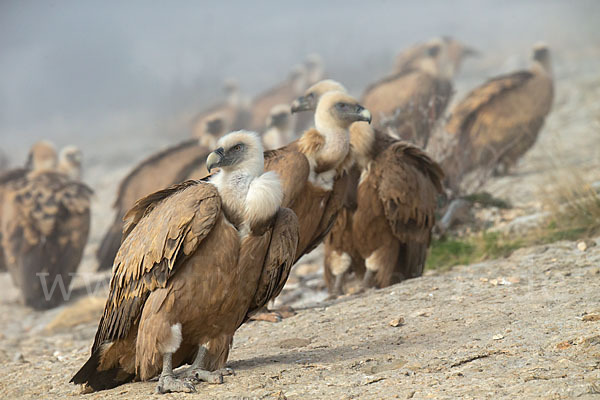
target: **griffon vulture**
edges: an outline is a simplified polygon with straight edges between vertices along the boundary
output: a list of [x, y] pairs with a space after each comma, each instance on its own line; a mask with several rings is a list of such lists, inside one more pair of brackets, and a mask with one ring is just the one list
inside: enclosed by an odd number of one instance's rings
[[90, 198], [93, 191], [84, 184], [74, 181], [67, 175], [57, 171], [55, 154], [47, 147], [45, 156], [38, 158], [39, 153], [32, 152], [32, 170], [20, 179], [11, 181], [3, 191], [1, 231], [6, 264], [15, 284], [21, 289], [23, 303], [36, 309], [45, 309], [53, 307], [69, 299], [63, 298], [63, 290], [68, 290], [72, 278], [81, 260], [89, 232], [90, 220]]
[[418, 59], [408, 68], [382, 79], [366, 88], [361, 101], [373, 114], [373, 124], [377, 129], [381, 129], [394, 136], [414, 143], [422, 147], [426, 146], [430, 135], [438, 119], [442, 117], [453, 92], [451, 80], [451, 76], [445, 73], [440, 65], [444, 65], [445, 49], [442, 43], [437, 42], [429, 45], [425, 56]]
[[474, 56], [479, 55], [477, 51], [465, 45], [456, 39], [446, 36], [440, 38], [436, 38], [424, 43], [419, 43], [412, 46], [402, 52], [396, 59], [395, 72], [401, 72], [418, 66], [419, 60], [427, 57], [431, 47], [440, 44], [444, 47], [446, 57], [441, 60], [444, 64], [440, 65], [451, 78], [459, 72], [463, 59], [469, 56]]
[[111, 268], [120, 245], [122, 236], [123, 218], [128, 209], [132, 207], [137, 200], [156, 191], [166, 188], [171, 185], [182, 182], [188, 179], [197, 179], [206, 175], [204, 169], [204, 161], [210, 152], [207, 147], [200, 145], [198, 139], [191, 139], [152, 155], [141, 162], [120, 182], [118, 189], [116, 199], [113, 205], [115, 212], [114, 221], [105, 234], [97, 251], [98, 269], [103, 270]]
[[[332, 297], [342, 294], [345, 275], [350, 271], [363, 278], [363, 287], [379, 286], [384, 287], [408, 278], [421, 275], [435, 217], [434, 212], [443, 174], [439, 166], [417, 147], [394, 139], [362, 122], [356, 122], [350, 126], [350, 136], [351, 152], [356, 163], [350, 170], [349, 181], [344, 199], [344, 208], [340, 213], [331, 232], [325, 242], [325, 278]], [[292, 107], [294, 111], [312, 110], [320, 97], [331, 90], [346, 91], [342, 85], [332, 80], [325, 80], [307, 89], [306, 94], [295, 101]]]
[[283, 82], [259, 95], [252, 101], [251, 108], [252, 117], [249, 125], [250, 129], [260, 132], [264, 131], [265, 127], [265, 123], [273, 107], [279, 104], [289, 104], [306, 89], [306, 68], [302, 65], [297, 65], [292, 71], [288, 79]]
[[[108, 389], [135, 379], [147, 380], [159, 374], [158, 392], [194, 391], [194, 387], [184, 377], [216, 383], [222, 382], [222, 373], [203, 370], [205, 353], [201, 345], [211, 340], [231, 337], [252, 311], [269, 298], [293, 263], [298, 237], [298, 222], [293, 212], [281, 206], [283, 192], [277, 174], [264, 171], [263, 149], [258, 136], [252, 133], [240, 131], [228, 134], [219, 140], [218, 148], [208, 156], [206, 163], [208, 170], [219, 167], [221, 171], [201, 181], [190, 180], [152, 194], [138, 201], [125, 217], [124, 239], [115, 260], [109, 295], [96, 335], [90, 358], [72, 379], [74, 383], [85, 384], [95, 390]], [[173, 368], [193, 361], [192, 366], [181, 376], [174, 376]]]
[[51, 143], [47, 141], [39, 141], [32, 146], [29, 152], [27, 161], [24, 167], [16, 168], [2, 172], [0, 175], [0, 271], [6, 271], [6, 266], [2, 241], [2, 227], [3, 204], [4, 192], [11, 183], [23, 179], [32, 168], [43, 169], [52, 169], [56, 168], [57, 162], [57, 155], [55, 146]]
[[471, 172], [479, 171], [485, 177], [496, 169], [509, 170], [518, 159], [534, 145], [545, 119], [551, 108], [553, 99], [553, 82], [549, 49], [544, 45], [536, 45], [533, 50], [533, 63], [529, 70], [521, 71], [491, 79], [471, 92], [454, 108], [442, 134], [446, 144], [443, 150], [436, 149], [439, 161], [446, 174], [446, 186], [456, 194], [462, 190], [461, 185], [464, 177]]
[[267, 128], [262, 137], [263, 143], [266, 150], [276, 149], [286, 145], [292, 141], [294, 133], [294, 126], [295, 118], [291, 114], [289, 105], [283, 104], [273, 106], [266, 123]]
[[57, 168], [58, 172], [62, 173], [66, 175], [72, 180], [80, 180], [81, 176], [82, 160], [82, 153], [80, 149], [75, 146], [67, 146], [61, 150], [60, 154]]
[[[321, 97], [317, 105], [314, 119], [316, 128], [307, 131], [301, 138], [285, 147], [265, 152], [265, 169], [277, 172], [281, 179], [283, 190], [283, 205], [293, 210], [299, 221], [299, 241], [294, 259], [294, 263], [302, 256], [310, 252], [322, 242], [332, 228], [336, 218], [342, 207], [347, 184], [347, 170], [352, 163], [349, 153], [349, 137], [348, 128], [355, 121], [370, 121], [371, 117], [370, 112], [361, 106], [355, 99], [344, 93], [338, 92], [329, 92]], [[228, 351], [232, 341], [232, 337], [223, 337], [208, 343], [208, 356], [206, 362], [207, 368], [214, 369], [222, 368], [227, 360]], [[284, 285], [263, 303], [274, 299]]]
[[192, 121], [192, 136], [197, 137], [201, 137], [206, 130], [207, 119], [212, 119], [216, 114], [222, 119], [223, 127], [223, 132], [228, 132], [244, 128], [250, 122], [250, 113], [248, 101], [241, 93], [238, 85], [236, 81], [232, 79], [227, 79], [224, 84], [224, 91], [226, 96], [226, 100], [207, 109], [197, 114]]

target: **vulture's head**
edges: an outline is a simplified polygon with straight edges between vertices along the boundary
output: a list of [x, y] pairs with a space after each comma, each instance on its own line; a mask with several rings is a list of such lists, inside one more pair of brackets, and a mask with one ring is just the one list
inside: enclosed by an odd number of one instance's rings
[[546, 71], [551, 72], [551, 64], [550, 51], [548, 46], [544, 43], [541, 42], [536, 44], [533, 48], [533, 61], [537, 62], [543, 66]]
[[348, 129], [351, 124], [358, 121], [365, 121], [370, 123], [372, 118], [370, 111], [361, 106], [355, 98], [343, 92], [334, 91], [323, 94], [318, 102], [315, 114], [315, 126], [318, 131], [323, 133], [329, 130]]
[[218, 148], [209, 154], [205, 165], [210, 173], [212, 169], [219, 167], [223, 172], [243, 171], [254, 176], [258, 176], [262, 174], [264, 170], [264, 164], [263, 147], [260, 138], [256, 133], [248, 131], [236, 131], [228, 134], [219, 139], [217, 143]]
[[81, 150], [75, 146], [67, 146], [61, 150], [59, 158], [59, 170], [64, 173], [68, 175], [72, 179], [79, 179], [81, 174], [82, 154]]
[[226, 128], [226, 123], [225, 119], [221, 113], [215, 113], [204, 118], [202, 122], [202, 126], [198, 133], [195, 135], [199, 140], [199, 144], [210, 149], [216, 147], [216, 143], [219, 138], [225, 134]]
[[228, 78], [227, 80], [226, 78], [223, 84], [223, 89], [227, 96], [238, 92], [239, 90], [239, 86], [236, 80], [232, 78]]
[[43, 140], [35, 143], [31, 148], [28, 156], [28, 160], [26, 164], [26, 168], [36, 171], [51, 170], [56, 168], [58, 156], [55, 146], [51, 142]]
[[345, 87], [337, 81], [328, 79], [317, 82], [306, 90], [303, 96], [301, 96], [294, 101], [291, 106], [291, 112], [294, 113], [304, 111], [315, 111], [319, 100], [323, 94], [332, 91], [336, 91], [346, 93], [347, 91]]
[[323, 64], [321, 56], [315, 53], [308, 55], [305, 63], [307, 71], [308, 80], [309, 84], [314, 83], [322, 79], [323, 75]]
[[225, 129], [225, 123], [224, 119], [219, 115], [207, 118], [205, 122], [205, 132], [217, 138], [221, 137], [224, 133]]
[[269, 128], [274, 127], [281, 129], [286, 129], [289, 127], [291, 120], [290, 106], [284, 104], [280, 104], [275, 106], [271, 109], [265, 125]]

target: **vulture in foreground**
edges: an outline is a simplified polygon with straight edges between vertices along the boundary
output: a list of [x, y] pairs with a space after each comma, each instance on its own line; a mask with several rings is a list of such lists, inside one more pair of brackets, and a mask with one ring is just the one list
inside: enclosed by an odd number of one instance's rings
[[[264, 171], [263, 149], [258, 136], [252, 133], [241, 131], [228, 134], [219, 140], [218, 148], [209, 155], [206, 162], [208, 170], [219, 167], [220, 171], [203, 180], [191, 180], [154, 193], [138, 201], [127, 214], [123, 242], [115, 260], [109, 295], [96, 335], [90, 358], [72, 379], [74, 383], [86, 385], [95, 390], [107, 389], [134, 380], [148, 380], [160, 373], [157, 389], [160, 393], [193, 391], [195, 387], [186, 378], [222, 383], [222, 373], [203, 370], [205, 352], [201, 345], [211, 340], [231, 337], [252, 312], [261, 307], [279, 286], [293, 264], [298, 238], [298, 220], [293, 212], [281, 206], [283, 191], [276, 173]], [[181, 376], [174, 376], [173, 369], [185, 363], [193, 363]]]
[[250, 112], [248, 102], [241, 93], [238, 85], [236, 81], [232, 79], [225, 80], [224, 89], [227, 98], [224, 102], [217, 104], [201, 112], [194, 117], [192, 121], [192, 136], [197, 137], [201, 137], [206, 131], [207, 121], [218, 117], [221, 121], [223, 125], [222, 129], [223, 133], [241, 129], [247, 125], [250, 120]]
[[56, 168], [57, 162], [57, 155], [55, 146], [51, 143], [47, 141], [39, 141], [32, 146], [29, 152], [27, 161], [24, 167], [16, 168], [4, 171], [0, 175], [0, 271], [6, 271], [6, 265], [2, 243], [2, 227], [3, 204], [4, 193], [11, 183], [23, 179], [32, 168], [35, 162], [38, 169], [52, 169]]
[[288, 79], [283, 82], [259, 95], [252, 101], [251, 108], [252, 117], [248, 128], [262, 133], [265, 129], [265, 123], [273, 107], [279, 104], [289, 104], [306, 89], [306, 70], [304, 66], [298, 64], [292, 71]]
[[[115, 212], [114, 220], [102, 239], [96, 254], [99, 265], [97, 270], [105, 270], [111, 268], [122, 240], [123, 218], [126, 212], [134, 205], [137, 200], [154, 192], [165, 188], [176, 183], [180, 183], [188, 179], [198, 179], [206, 175], [204, 167], [204, 162], [212, 147], [206, 147], [200, 144], [198, 139], [191, 139], [154, 154], [142, 161], [123, 179], [119, 185], [116, 199], [113, 205]], [[216, 143], [215, 137], [208, 132], [205, 136], [205, 143]], [[213, 125], [220, 125], [216, 121]]]
[[[325, 278], [332, 297], [342, 294], [345, 276], [350, 272], [363, 279], [363, 288], [375, 286], [384, 287], [422, 274], [427, 250], [435, 220], [436, 199], [441, 190], [442, 170], [430, 157], [414, 145], [394, 139], [363, 122], [355, 122], [350, 127], [350, 137], [351, 153], [356, 164], [349, 171], [349, 181], [344, 197], [344, 206], [325, 242]], [[313, 110], [319, 98], [331, 90], [346, 91], [342, 85], [332, 80], [325, 80], [307, 89], [306, 94], [295, 101], [292, 108], [295, 111]]]
[[286, 145], [292, 141], [294, 134], [294, 124], [295, 120], [290, 111], [290, 106], [286, 104], [280, 104], [272, 108], [266, 123], [267, 128], [262, 137], [263, 143], [266, 150], [276, 149]]
[[438, 148], [432, 149], [446, 174], [446, 186], [455, 194], [468, 189], [460, 187], [466, 175], [476, 171], [481, 176], [474, 182], [475, 186], [481, 184], [489, 174], [495, 170], [508, 171], [534, 144], [545, 119], [551, 108], [553, 99], [553, 82], [549, 50], [545, 45], [537, 45], [533, 50], [533, 61], [531, 69], [493, 78], [471, 92], [455, 107], [441, 135], [443, 144], [434, 143]]
[[3, 191], [1, 231], [5, 259], [7, 267], [16, 285], [21, 291], [23, 303], [36, 309], [46, 309], [54, 307], [65, 301], [71, 280], [79, 265], [88, 236], [90, 224], [90, 198], [93, 192], [89, 187], [70, 178], [79, 174], [79, 164], [70, 164], [68, 160], [61, 157], [62, 166], [66, 173], [59, 172], [56, 167], [56, 159], [48, 147], [46, 155], [40, 158], [38, 153], [32, 152], [32, 169], [22, 178], [10, 182]]
[[375, 127], [403, 140], [425, 147], [436, 123], [443, 115], [453, 93], [451, 77], [441, 66], [445, 65], [446, 50], [442, 43], [436, 41], [428, 46], [425, 56], [417, 59], [407, 68], [382, 79], [366, 88], [361, 101], [373, 114], [373, 123]]
[[[329, 92], [321, 97], [317, 105], [314, 119], [316, 128], [306, 131], [300, 139], [282, 148], [265, 152], [265, 169], [276, 172], [280, 177], [283, 189], [283, 206], [292, 209], [299, 219], [299, 241], [294, 259], [294, 263], [301, 257], [315, 249], [324, 239], [331, 229], [343, 205], [343, 198], [347, 184], [347, 170], [353, 162], [349, 152], [349, 126], [356, 121], [371, 121], [370, 112], [364, 108], [351, 96], [340, 92]], [[227, 360], [229, 350], [232, 340], [231, 336], [218, 338], [208, 343], [207, 350], [206, 367], [212, 370], [223, 368]], [[268, 300], [274, 300], [283, 287], [282, 283]]]
[[448, 74], [448, 76], [452, 77], [459, 72], [463, 59], [469, 56], [475, 56], [479, 54], [477, 51], [465, 45], [456, 39], [446, 36], [440, 38], [436, 38], [424, 43], [418, 43], [403, 51], [396, 59], [395, 72], [401, 72], [418, 66], [419, 60], [428, 57], [429, 50], [432, 45], [441, 44], [444, 48], [446, 56], [442, 61], [446, 64], [440, 65]]

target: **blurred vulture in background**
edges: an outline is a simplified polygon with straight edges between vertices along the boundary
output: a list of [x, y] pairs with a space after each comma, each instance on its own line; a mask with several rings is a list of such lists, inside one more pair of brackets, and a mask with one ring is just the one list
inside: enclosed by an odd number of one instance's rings
[[251, 103], [251, 111], [252, 117], [248, 127], [251, 131], [264, 132], [265, 128], [265, 123], [273, 107], [279, 104], [289, 104], [306, 89], [307, 75], [306, 68], [302, 65], [294, 67], [288, 79], [272, 88], [257, 96]]
[[[231, 337], [252, 312], [263, 306], [284, 283], [295, 256], [298, 239], [298, 220], [292, 211], [281, 207], [283, 195], [281, 184], [274, 172], [264, 172], [263, 148], [256, 134], [241, 131], [226, 135], [218, 143], [219, 147], [207, 157], [208, 170], [219, 167], [220, 171], [206, 180], [185, 182], [152, 194], [138, 201], [126, 216], [125, 237], [116, 259], [109, 295], [95, 338], [90, 358], [72, 379], [75, 384], [84, 384], [95, 390], [108, 389], [135, 379], [148, 380], [160, 373], [157, 389], [158, 393], [195, 391], [188, 379], [223, 383], [222, 373], [206, 371], [203, 367], [206, 353], [200, 345], [216, 338]], [[173, 369], [185, 363], [193, 365], [176, 377]]]
[[51, 143], [47, 141], [39, 141], [32, 146], [29, 152], [27, 161], [24, 167], [15, 168], [5, 171], [0, 174], [0, 271], [6, 270], [6, 265], [2, 243], [2, 228], [3, 204], [4, 194], [9, 185], [14, 182], [23, 179], [31, 170], [33, 166], [33, 161], [37, 160], [38, 168], [54, 169], [57, 164], [57, 155], [55, 146]]
[[[305, 63], [307, 71], [307, 77], [306, 88], [322, 80], [324, 76], [324, 68], [321, 56], [315, 53], [308, 55]], [[301, 136], [303, 132], [314, 125], [314, 116], [310, 113], [301, 113], [294, 116], [295, 123], [294, 130], [297, 137]], [[286, 104], [290, 104], [289, 100]]]
[[400, 72], [417, 67], [420, 59], [428, 57], [431, 45], [435, 43], [441, 43], [445, 50], [447, 64], [443, 66], [446, 70], [448, 75], [452, 78], [459, 72], [463, 59], [469, 56], [477, 56], [479, 52], [465, 45], [459, 41], [450, 37], [445, 36], [438, 39], [433, 39], [424, 43], [419, 43], [414, 45], [400, 53], [396, 59], [395, 72]]
[[217, 135], [222, 132], [223, 123], [217, 118], [205, 120], [205, 124], [209, 125], [208, 130], [204, 132], [202, 139], [190, 139], [172, 147], [168, 148], [150, 156], [137, 165], [121, 182], [118, 188], [116, 199], [113, 205], [115, 212], [114, 220], [102, 239], [97, 251], [98, 269], [103, 270], [111, 268], [121, 242], [123, 225], [123, 218], [128, 210], [134, 205], [137, 200], [154, 192], [189, 179], [198, 179], [204, 177], [207, 173], [205, 166], [205, 161], [211, 147], [200, 145], [199, 140], [207, 144], [216, 143]]
[[[427, 251], [435, 221], [436, 198], [442, 189], [441, 184], [443, 174], [440, 168], [430, 157], [417, 147], [394, 139], [363, 122], [355, 122], [350, 127], [350, 138], [351, 152], [356, 164], [350, 169], [348, 186], [344, 195], [344, 205], [325, 243], [325, 278], [332, 297], [342, 294], [345, 277], [351, 272], [361, 279], [363, 288], [376, 286], [384, 287], [422, 274]], [[320, 97], [330, 91], [346, 91], [342, 85], [332, 80], [325, 80], [307, 89], [306, 94], [295, 101], [292, 107], [294, 111], [312, 110]]]
[[3, 170], [7, 169], [9, 162], [8, 163], [8, 158], [5, 153], [1, 150], [0, 151], [0, 172], [5, 171]]
[[247, 99], [241, 94], [238, 83], [232, 79], [225, 80], [224, 89], [227, 98], [223, 103], [217, 104], [201, 112], [194, 117], [192, 121], [192, 136], [197, 137], [202, 137], [206, 131], [207, 123], [208, 120], [214, 120], [217, 115], [223, 124], [222, 132], [227, 132], [241, 129], [249, 123], [250, 119], [250, 113]]
[[57, 170], [62, 173], [68, 176], [72, 180], [76, 180], [76, 181], [81, 179], [82, 161], [82, 153], [80, 149], [75, 146], [67, 146], [61, 150], [58, 163]]
[[280, 104], [272, 108], [266, 123], [267, 128], [265, 132], [262, 136], [263, 143], [266, 150], [276, 149], [285, 146], [293, 140], [294, 134], [294, 118], [290, 111], [290, 106], [286, 104]]
[[4, 190], [1, 228], [2, 232], [2, 244], [5, 254], [6, 265], [16, 285], [21, 291], [24, 304], [37, 309], [44, 309], [55, 307], [66, 299], [71, 280], [79, 265], [88, 236], [90, 224], [90, 198], [93, 192], [89, 187], [72, 179], [71, 176], [79, 176], [79, 163], [63, 163], [64, 173], [56, 169], [56, 156], [48, 146], [42, 154], [34, 149], [32, 153], [32, 169], [23, 177], [8, 184]]
[[529, 70], [516, 72], [491, 79], [471, 92], [454, 108], [440, 140], [443, 144], [436, 143], [436, 149], [432, 149], [446, 174], [446, 186], [456, 194], [461, 192], [461, 184], [466, 175], [472, 172], [480, 173], [475, 185], [480, 185], [491, 172], [495, 171], [507, 172], [534, 144], [545, 119], [551, 108], [553, 100], [553, 81], [549, 49], [541, 43], [533, 48], [533, 63]]
[[422, 147], [426, 146], [430, 135], [438, 119], [443, 116], [446, 107], [453, 93], [452, 84], [452, 67], [448, 68], [447, 49], [442, 40], [435, 40], [427, 44], [424, 56], [416, 58], [406, 68], [371, 85], [364, 92], [362, 102], [373, 114], [373, 122], [375, 127], [401, 139], [409, 141]]
[[[343, 198], [347, 184], [347, 171], [353, 162], [349, 152], [350, 145], [348, 128], [354, 121], [370, 121], [371, 117], [370, 112], [362, 107], [354, 98], [342, 92], [331, 92], [323, 95], [317, 106], [314, 119], [316, 128], [307, 131], [300, 139], [282, 148], [265, 152], [265, 169], [276, 172], [280, 178], [283, 190], [283, 207], [288, 207], [297, 215], [299, 223], [299, 239], [293, 263], [315, 249], [326, 237], [343, 205]], [[227, 336], [210, 341], [207, 346], [207, 356], [204, 362], [205, 367], [212, 370], [223, 368], [226, 362], [233, 337]], [[263, 304], [275, 299], [283, 287], [290, 270], [287, 270], [284, 280]]]

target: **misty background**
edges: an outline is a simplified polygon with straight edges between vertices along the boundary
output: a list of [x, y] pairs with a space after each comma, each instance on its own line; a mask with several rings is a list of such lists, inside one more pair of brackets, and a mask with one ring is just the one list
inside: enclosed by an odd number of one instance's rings
[[457, 81], [455, 100], [462, 98], [467, 90], [490, 76], [528, 65], [531, 46], [540, 39], [548, 43], [553, 52], [555, 75], [566, 74], [581, 68], [599, 69], [598, 59], [587, 66], [569, 59], [572, 54], [584, 52], [600, 44], [600, 1], [477, 1], [473, 0], [413, 2], [389, 1], [254, 1], [206, 2], [185, 0], [168, 2], [130, 1], [25, 1], [0, 2], [0, 149], [10, 157], [12, 165], [21, 164], [30, 145], [38, 139], [47, 138], [59, 145], [74, 144], [82, 148], [87, 168], [102, 163], [131, 166], [154, 150], [188, 137], [191, 118], [198, 112], [223, 98], [221, 89], [224, 78], [235, 78], [246, 95], [253, 96], [286, 78], [294, 65], [304, 61], [307, 54], [315, 52], [322, 56], [327, 76], [340, 80], [355, 94], [359, 96], [365, 86], [392, 70], [394, 57], [409, 45], [441, 35], [450, 35], [482, 51], [482, 58], [466, 61]]

